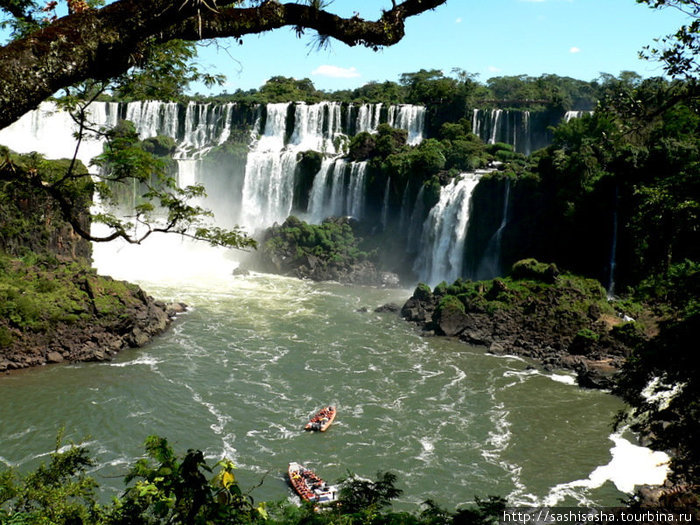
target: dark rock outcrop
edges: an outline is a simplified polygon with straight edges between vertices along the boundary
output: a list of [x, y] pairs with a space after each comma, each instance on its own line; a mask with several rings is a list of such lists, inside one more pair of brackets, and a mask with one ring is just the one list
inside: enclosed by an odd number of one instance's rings
[[[459, 281], [450, 286], [443, 283], [433, 290], [421, 283], [400, 310], [402, 317], [420, 326], [425, 332], [458, 338], [470, 344], [487, 346], [492, 353], [520, 355], [536, 359], [550, 368], [559, 367], [576, 370], [581, 386], [593, 388], [611, 388], [613, 377], [623, 363], [630, 350], [601, 318], [614, 316], [604, 312], [607, 304], [604, 292], [594, 281], [568, 276], [560, 276], [554, 266], [536, 264], [537, 272], [532, 271], [534, 264], [528, 261], [523, 267], [529, 279], [496, 279], [484, 282]], [[532, 275], [539, 275], [538, 280], [532, 280]]]
[[402, 307], [395, 303], [388, 303], [383, 305], [376, 308], [375, 308], [374, 312], [377, 313], [396, 313], [400, 312], [401, 308]]
[[29, 330], [8, 329], [13, 339], [12, 343], [0, 349], [0, 371], [5, 371], [55, 363], [86, 361], [102, 361], [109, 360], [122, 350], [132, 347], [141, 347], [151, 341], [153, 337], [165, 330], [177, 313], [185, 311], [186, 307], [183, 303], [164, 304], [155, 300], [139, 289], [134, 295], [124, 299], [128, 304], [120, 315], [95, 316], [85, 322], [75, 323], [59, 323], [45, 331], [37, 332]]

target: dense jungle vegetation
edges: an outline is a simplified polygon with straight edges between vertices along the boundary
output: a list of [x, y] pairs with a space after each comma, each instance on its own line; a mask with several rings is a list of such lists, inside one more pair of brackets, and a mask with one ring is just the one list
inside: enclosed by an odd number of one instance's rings
[[157, 436], [150, 436], [145, 443], [146, 457], [134, 464], [125, 478], [126, 491], [107, 505], [99, 503], [96, 495], [97, 483], [86, 474], [92, 462], [88, 449], [79, 446], [60, 447], [60, 438], [48, 464], [43, 464], [33, 472], [23, 476], [11, 471], [0, 473], [0, 523], [11, 524], [47, 523], [64, 525], [81, 523], [106, 525], [205, 524], [332, 524], [453, 524], [476, 525], [494, 523], [505, 507], [505, 500], [499, 497], [477, 498], [475, 504], [450, 512], [427, 500], [421, 513], [392, 512], [388, 506], [402, 494], [397, 477], [389, 472], [378, 472], [375, 480], [358, 478], [350, 474], [341, 481], [340, 498], [334, 503], [322, 508], [307, 502], [297, 507], [285, 500], [277, 502], [256, 502], [251, 494], [254, 489], [241, 487], [236, 480], [234, 464], [224, 458], [211, 468], [200, 450], [189, 450], [180, 457], [166, 440]]

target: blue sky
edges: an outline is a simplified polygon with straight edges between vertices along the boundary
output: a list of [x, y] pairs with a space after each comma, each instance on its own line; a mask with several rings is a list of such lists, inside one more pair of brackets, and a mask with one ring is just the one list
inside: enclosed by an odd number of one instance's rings
[[[226, 49], [218, 51], [212, 46], [202, 50], [200, 62], [229, 77], [226, 85], [216, 91], [258, 88], [271, 76], [280, 75], [297, 78], [311, 78], [317, 88], [327, 90], [354, 88], [371, 81], [398, 80], [400, 73], [439, 68], [448, 74], [454, 67], [478, 74], [481, 81], [493, 76], [525, 74], [535, 76], [550, 73], [592, 81], [601, 72], [616, 74], [623, 70], [636, 71], [646, 77], [662, 74], [659, 65], [638, 59], [638, 51], [656, 38], [675, 31], [688, 18], [675, 9], [653, 10], [632, 0], [448, 0], [446, 4], [431, 12], [412, 18], [407, 25], [406, 36], [400, 43], [378, 52], [359, 47], [351, 48], [334, 40], [329, 50], [314, 51], [310, 46], [311, 35], [298, 39], [290, 28], [244, 38], [243, 45], [222, 42]], [[375, 18], [382, 7], [390, 8], [390, 0], [335, 0], [327, 9], [345, 15], [351, 15], [356, 10], [365, 18]], [[203, 88], [194, 86], [194, 92]]]

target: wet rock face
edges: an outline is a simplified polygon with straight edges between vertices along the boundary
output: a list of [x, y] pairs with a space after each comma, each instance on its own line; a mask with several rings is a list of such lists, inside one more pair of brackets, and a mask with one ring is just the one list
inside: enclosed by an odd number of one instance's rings
[[[546, 284], [550, 279], [556, 279], [548, 266], [542, 265], [544, 277], [529, 291], [523, 291], [523, 283], [497, 279], [484, 283], [464, 282], [450, 286], [440, 285], [433, 290], [421, 283], [400, 310], [402, 317], [418, 325], [426, 333], [459, 338], [466, 343], [486, 346], [494, 353], [519, 355], [535, 359], [548, 368], [566, 368], [576, 371], [581, 386], [592, 388], [611, 388], [614, 377], [630, 351], [622, 342], [611, 335], [599, 322], [601, 311], [596, 305], [579, 307], [587, 300], [580, 291], [580, 282], [573, 283], [570, 291], [565, 284]], [[593, 289], [591, 295], [595, 301], [597, 292]]]
[[13, 343], [0, 348], [0, 372], [56, 363], [86, 361], [101, 361], [110, 360], [122, 350], [127, 348], [144, 346], [166, 329], [176, 315], [185, 311], [187, 306], [182, 303], [165, 304], [154, 300], [138, 287], [129, 287], [130, 293], [125, 296], [120, 296], [119, 300], [129, 304], [116, 315], [94, 314], [90, 319], [75, 323], [59, 323], [43, 332], [12, 330]]

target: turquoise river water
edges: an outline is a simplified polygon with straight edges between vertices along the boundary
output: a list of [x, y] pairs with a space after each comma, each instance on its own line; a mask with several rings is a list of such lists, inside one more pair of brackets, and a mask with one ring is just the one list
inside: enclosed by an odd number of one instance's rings
[[[663, 480], [662, 457], [632, 444], [633, 436], [611, 432], [611, 420], [623, 404], [608, 393], [577, 388], [569, 374], [537, 371], [521, 358], [489, 356], [484, 349], [441, 338], [426, 338], [396, 315], [373, 313], [373, 308], [390, 301], [402, 303], [411, 291], [351, 287], [259, 274], [243, 277], [231, 276], [232, 263], [222, 251], [186, 248], [175, 258], [170, 250], [155, 246], [140, 252], [99, 247], [94, 255], [100, 272], [139, 281], [152, 296], [185, 301], [192, 309], [179, 316], [169, 331], [144, 348], [125, 351], [112, 362], [49, 366], [0, 377], [0, 463], [26, 470], [47, 457], [62, 426], [69, 438], [87, 444], [99, 462], [92, 472], [107, 495], [123, 488], [122, 478], [130, 464], [143, 453], [143, 442], [148, 434], [165, 435], [179, 452], [200, 447], [213, 462], [226, 455], [239, 466], [238, 477], [245, 488], [264, 482], [252, 493], [256, 500], [279, 500], [292, 497], [283, 475], [289, 461], [303, 462], [331, 482], [351, 471], [366, 478], [386, 469], [396, 473], [403, 494], [395, 507], [413, 511], [428, 497], [449, 508], [473, 501], [473, 496], [503, 495], [520, 504], [616, 504], [635, 483]], [[338, 405], [337, 422], [324, 434], [305, 433], [302, 428], [310, 414], [325, 404]]]

